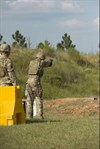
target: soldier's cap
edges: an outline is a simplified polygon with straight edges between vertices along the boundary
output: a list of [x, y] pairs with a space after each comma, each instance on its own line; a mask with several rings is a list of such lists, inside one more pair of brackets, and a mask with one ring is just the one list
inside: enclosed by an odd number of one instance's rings
[[10, 45], [4, 43], [0, 45], [0, 52], [10, 52], [11, 50], [11, 49]]
[[45, 57], [45, 53], [40, 51], [40, 53], [39, 51], [36, 55], [37, 58], [44, 60], [46, 56]]

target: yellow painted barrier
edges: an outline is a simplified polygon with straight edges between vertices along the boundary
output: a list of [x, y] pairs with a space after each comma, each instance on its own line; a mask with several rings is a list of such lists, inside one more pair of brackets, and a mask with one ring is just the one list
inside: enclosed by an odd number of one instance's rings
[[21, 92], [20, 86], [0, 86], [0, 125], [8, 125], [6, 126], [10, 125], [19, 124], [25, 123], [25, 115], [22, 103]]

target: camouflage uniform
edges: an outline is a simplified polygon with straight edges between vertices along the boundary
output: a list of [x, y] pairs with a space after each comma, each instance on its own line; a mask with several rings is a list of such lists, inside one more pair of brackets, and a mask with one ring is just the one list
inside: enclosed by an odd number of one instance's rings
[[41, 52], [40, 52], [36, 55], [36, 59], [35, 59], [30, 62], [28, 76], [29, 74], [29, 77], [26, 84], [26, 94], [27, 98], [26, 105], [26, 117], [28, 118], [32, 118], [33, 116], [33, 108], [34, 100], [36, 100], [36, 110], [37, 108], [36, 112], [37, 110], [36, 114], [37, 116], [41, 116], [43, 119], [43, 101], [42, 96], [43, 92], [41, 84], [41, 78], [43, 75], [44, 71], [44, 67], [48, 67], [52, 66], [52, 61], [51, 59], [47, 61], [46, 59], [45, 61], [45, 55]]
[[3, 86], [16, 85], [16, 78], [15, 73], [13, 67], [13, 65], [11, 59], [8, 58], [10, 54], [10, 50], [11, 50], [10, 46], [6, 44], [2, 44], [1, 46], [0, 44], [0, 86]]

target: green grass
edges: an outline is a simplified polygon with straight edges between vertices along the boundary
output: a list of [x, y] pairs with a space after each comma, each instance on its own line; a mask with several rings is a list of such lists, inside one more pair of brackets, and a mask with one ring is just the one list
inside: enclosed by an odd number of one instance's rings
[[44, 115], [45, 119], [43, 120], [35, 118], [30, 120], [26, 120], [26, 124], [15, 125], [11, 126], [0, 126], [0, 149], [99, 149], [99, 107], [98, 100], [93, 100], [89, 98], [84, 98], [72, 99], [66, 98], [68, 99], [60, 99], [44, 101]]
[[[99, 56], [95, 54], [94, 55], [88, 54], [87, 55], [81, 54], [80, 57], [82, 57], [82, 63], [81, 65], [76, 62], [73, 57], [71, 59], [67, 52], [60, 51], [60, 52], [55, 51], [55, 53], [52, 58], [54, 59], [52, 67], [48, 68], [45, 69], [44, 74], [42, 80], [42, 84], [44, 92], [43, 98], [48, 99], [58, 98], [65, 97], [73, 97], [94, 96], [98, 96], [99, 92], [99, 88], [98, 84], [99, 80], [99, 72], [98, 68], [99, 60], [98, 58]], [[14, 66], [18, 81], [19, 85], [21, 86], [22, 92], [22, 97], [25, 98], [24, 91], [25, 93], [25, 85], [28, 78], [28, 68], [30, 60], [32, 60], [32, 57], [36, 57], [35, 56], [37, 50], [29, 49], [13, 49], [11, 54], [11, 58], [13, 61]]]
[[99, 149], [99, 120], [95, 118], [91, 118], [87, 117], [83, 118], [68, 118], [66, 117], [65, 119], [55, 118], [53, 116], [53, 120], [52, 118], [49, 118], [45, 121], [36, 121], [34, 120], [33, 122], [21, 125], [9, 126], [6, 127], [0, 126], [0, 149]]

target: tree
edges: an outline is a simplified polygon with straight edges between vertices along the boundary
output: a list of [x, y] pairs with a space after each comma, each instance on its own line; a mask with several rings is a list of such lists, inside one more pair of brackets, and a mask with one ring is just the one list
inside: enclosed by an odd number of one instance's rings
[[44, 43], [40, 42], [37, 46], [38, 50], [39, 48], [42, 49], [44, 48]]
[[0, 34], [0, 46], [2, 41], [2, 43], [5, 43], [7, 42], [1, 40], [3, 40], [3, 35]]
[[0, 44], [1, 42], [3, 38], [3, 37], [0, 33]]
[[46, 39], [44, 42], [40, 42], [37, 46], [37, 48], [40, 48], [46, 50], [51, 50], [52, 48], [50, 44]]
[[61, 42], [57, 44], [57, 49], [65, 50], [65, 51], [70, 49], [68, 48], [75, 48], [76, 46], [72, 44], [72, 40], [70, 39], [70, 35], [66, 35], [68, 34], [66, 32], [63, 37], [62, 35], [62, 41]]
[[24, 47], [25, 49], [27, 46], [26, 39], [19, 31], [18, 29], [15, 33], [16, 34], [12, 34], [12, 38], [15, 40], [12, 44], [12, 46]]

